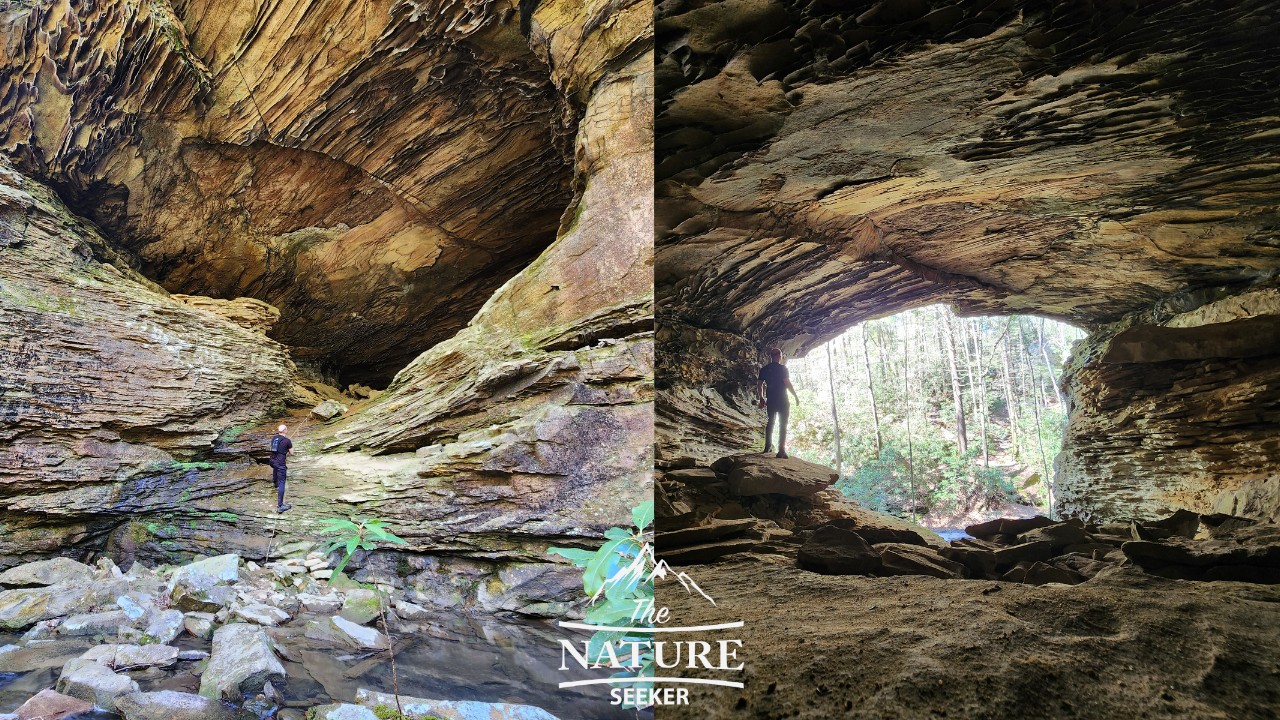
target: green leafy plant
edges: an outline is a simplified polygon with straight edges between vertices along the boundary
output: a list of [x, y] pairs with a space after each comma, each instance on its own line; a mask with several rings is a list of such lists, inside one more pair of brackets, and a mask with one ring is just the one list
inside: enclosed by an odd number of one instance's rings
[[[408, 542], [385, 528], [387, 521], [374, 518], [364, 519], [332, 518], [325, 520], [320, 533], [334, 537], [322, 552], [327, 556], [336, 550], [342, 551], [342, 558], [332, 573], [332, 579], [340, 578], [344, 569], [357, 550], [375, 550], [381, 542], [403, 545]], [[375, 585], [374, 592], [378, 600], [378, 612], [383, 632], [387, 636], [394, 696], [396, 700], [396, 712], [403, 717], [398, 690], [398, 676], [394, 652], [394, 641], [387, 624], [383, 594]]]
[[[632, 510], [633, 528], [612, 527], [604, 533], [606, 541], [598, 550], [552, 547], [546, 552], [561, 556], [583, 569], [583, 585], [589, 600], [585, 620], [589, 624], [615, 628], [596, 631], [588, 641], [585, 656], [595, 667], [609, 666], [616, 657], [613, 650], [620, 643], [641, 643], [648, 649], [630, 658], [627, 669], [615, 673], [612, 677], [650, 678], [654, 676], [653, 627], [641, 610], [653, 606], [653, 573], [655, 561], [652, 546], [653, 501], [647, 501]], [[653, 682], [638, 681], [632, 687], [651, 689]]]
[[343, 557], [333, 571], [335, 576], [341, 573], [357, 550], [374, 550], [380, 542], [386, 542], [403, 545], [407, 541], [395, 535], [385, 528], [386, 521], [379, 519], [364, 519], [332, 518], [324, 520], [320, 533], [334, 537], [322, 551], [326, 556], [338, 549], [343, 551]]

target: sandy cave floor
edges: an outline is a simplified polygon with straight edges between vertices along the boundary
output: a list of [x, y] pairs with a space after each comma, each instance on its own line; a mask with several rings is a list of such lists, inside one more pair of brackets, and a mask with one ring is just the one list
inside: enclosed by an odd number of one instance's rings
[[719, 606], [714, 606], [668, 579], [657, 587], [657, 603], [671, 608], [671, 625], [689, 626], [744, 620], [745, 628], [707, 633], [665, 635], [665, 639], [743, 639], [741, 672], [686, 671], [682, 675], [741, 680], [743, 689], [690, 685], [688, 706], [663, 706], [656, 713], [661, 718], [1231, 718], [1275, 718], [1280, 716], [1280, 587], [1229, 582], [1170, 581], [1126, 568], [1112, 569], [1079, 586], [1031, 586], [992, 581], [944, 580], [918, 576], [885, 578], [819, 575], [765, 559], [749, 559], [719, 565], [682, 567]]

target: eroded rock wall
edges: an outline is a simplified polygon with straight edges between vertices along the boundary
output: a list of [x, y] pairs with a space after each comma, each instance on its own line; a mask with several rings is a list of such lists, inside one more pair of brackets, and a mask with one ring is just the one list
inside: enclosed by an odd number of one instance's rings
[[[384, 517], [408, 543], [396, 552], [359, 553], [350, 566], [357, 577], [404, 585], [421, 601], [513, 612], [558, 614], [581, 598], [580, 572], [547, 557], [547, 545], [592, 545], [651, 493], [653, 340], [652, 326], [653, 108], [652, 6], [647, 2], [595, 2], [390, 4], [257, 7], [254, 3], [19, 6], [2, 17], [26, 34], [10, 38], [0, 62], [22, 70], [6, 78], [5, 117], [15, 117], [4, 145], [26, 171], [56, 179], [59, 192], [101, 223], [118, 246], [92, 235], [127, 276], [170, 304], [175, 332], [208, 333], [189, 316], [216, 322], [283, 363], [283, 378], [263, 371], [239, 355], [208, 392], [251, 399], [234, 413], [207, 406], [205, 417], [169, 419], [162, 429], [183, 439], [154, 441], [149, 428], [129, 438], [142, 451], [176, 458], [163, 474], [125, 466], [111, 481], [99, 466], [84, 467], [83, 485], [63, 492], [28, 465], [14, 468], [0, 496], [21, 495], [6, 514], [59, 539], [39, 544], [4, 542], [3, 553], [109, 553], [123, 561], [173, 562], [215, 549], [262, 560], [316, 549], [322, 519], [348, 515]], [[330, 425], [301, 412], [282, 414], [271, 388], [294, 380], [288, 354], [348, 373], [403, 367], [389, 388]], [[150, 384], [165, 390], [185, 376], [141, 372], [132, 385], [93, 365], [99, 396], [119, 406], [169, 403], [161, 391], [138, 401]], [[287, 515], [279, 515], [264, 458], [270, 432], [281, 419], [294, 428]], [[280, 303], [172, 295], [150, 284], [134, 267], [184, 290], [216, 284], [216, 295], [250, 294]], [[48, 464], [79, 464], [80, 448], [48, 443]], [[80, 230], [49, 229], [50, 242], [76, 243]], [[4, 378], [30, 395], [39, 377]], [[54, 373], [48, 358], [38, 356], [31, 373]], [[128, 40], [81, 55], [105, 37]], [[117, 317], [103, 317], [96, 331], [109, 335]], [[78, 344], [71, 353], [81, 359], [99, 351]], [[404, 367], [426, 342], [441, 341]], [[254, 332], [267, 329], [286, 346]], [[109, 487], [109, 498], [84, 487]]]
[[[0, 563], [8, 565], [16, 558], [102, 542], [102, 534], [131, 513], [163, 501], [153, 496], [158, 486], [175, 483], [224, 431], [280, 413], [292, 395], [295, 370], [285, 347], [218, 314], [183, 303], [136, 273], [95, 229], [69, 213], [48, 188], [26, 179], [0, 161], [0, 383], [0, 505], [4, 530], [0, 544]], [[243, 482], [219, 487], [223, 492], [241, 489]]]
[[[1220, 288], [1219, 295], [1239, 294], [1280, 270], [1275, 208], [1280, 196], [1274, 116], [1280, 93], [1270, 40], [1280, 23], [1275, 7], [1262, 1], [1222, 5], [1184, 0], [1132, 5], [953, 2], [725, 2], [658, 4], [658, 152], [656, 277], [659, 337], [675, 340], [659, 349], [659, 455], [674, 463], [698, 462], [743, 449], [758, 439], [764, 417], [749, 405], [749, 389], [766, 347], [780, 345], [789, 356], [801, 354], [859, 322], [934, 302], [947, 302], [968, 313], [1033, 313], [1063, 319], [1100, 333], [1170, 296]], [[1275, 451], [1261, 441], [1227, 441], [1233, 431], [1264, 436], [1268, 423], [1243, 418], [1269, 418], [1270, 387], [1256, 358], [1233, 366], [1186, 364], [1182, 370], [1219, 379], [1188, 399], [1188, 379], [1159, 363], [1142, 397], [1153, 420], [1165, 405], [1237, 428], [1179, 436], [1174, 415], [1143, 430], [1129, 425], [1128, 389], [1104, 402], [1080, 402], [1071, 421], [1083, 453], [1103, 451], [1112, 427], [1129, 426], [1127, 445], [1153, 448], [1168, 439], [1167, 492], [1207, 498], [1237, 482], [1260, 480]], [[1068, 474], [1095, 479], [1094, 496], [1072, 501], [1117, 512], [1131, 501], [1143, 516], [1165, 501], [1138, 501], [1161, 469], [1153, 449], [1133, 486], [1127, 484], [1122, 448], [1109, 460], [1068, 459]], [[1110, 382], [1083, 372], [1076, 381], [1097, 395]], [[1147, 382], [1139, 365], [1129, 378], [1113, 378], [1121, 388]], [[1209, 475], [1231, 465], [1214, 487], [1199, 487]], [[1172, 476], [1185, 466], [1193, 474], [1183, 489]]]
[[1208, 290], [1177, 297], [1098, 332], [1079, 346], [1064, 381], [1072, 407], [1057, 470], [1057, 493], [1062, 510], [1103, 521], [1151, 520], [1181, 508], [1203, 513], [1218, 512], [1275, 520], [1280, 511], [1280, 296], [1275, 282], [1238, 294]]
[[346, 378], [384, 384], [414, 356], [462, 328], [490, 294], [550, 244], [571, 191], [571, 145], [577, 117], [527, 39], [529, 19], [513, 2], [322, 1], [144, 2], [10, 3], [1, 14], [0, 147], [23, 171], [56, 185], [70, 206], [134, 249], [144, 271], [171, 291], [221, 297], [255, 296], [283, 310], [272, 336], [293, 348], [296, 356], [342, 370]]

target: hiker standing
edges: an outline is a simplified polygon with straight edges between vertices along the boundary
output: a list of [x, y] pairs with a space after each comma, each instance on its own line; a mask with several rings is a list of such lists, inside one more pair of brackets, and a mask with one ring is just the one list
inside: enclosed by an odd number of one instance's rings
[[789, 417], [789, 402], [786, 392], [790, 391], [798, 403], [799, 399], [789, 377], [789, 373], [782, 361], [782, 351], [778, 348], [770, 348], [769, 353], [771, 362], [761, 367], [756, 387], [756, 393], [759, 406], [767, 409], [766, 437], [764, 453], [772, 452], [772, 434], [775, 418], [779, 419], [778, 458], [787, 458], [786, 447], [787, 425]]
[[286, 485], [287, 463], [287, 457], [294, 445], [288, 436], [288, 429], [286, 425], [282, 424], [278, 426], [277, 432], [271, 439], [269, 463], [273, 469], [273, 478], [276, 485], [278, 497], [277, 513], [283, 513], [292, 507], [284, 503]]

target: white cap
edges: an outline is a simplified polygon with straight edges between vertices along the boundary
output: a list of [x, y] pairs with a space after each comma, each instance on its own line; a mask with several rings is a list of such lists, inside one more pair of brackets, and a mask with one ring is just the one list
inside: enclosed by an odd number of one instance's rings
[[283, 424], [282, 424], [278, 426], [278, 432], [282, 433], [287, 431], [287, 425]]

